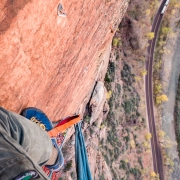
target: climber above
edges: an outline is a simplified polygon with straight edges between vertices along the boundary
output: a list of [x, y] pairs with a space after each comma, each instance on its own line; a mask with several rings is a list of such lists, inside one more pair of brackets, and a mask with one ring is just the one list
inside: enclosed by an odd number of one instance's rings
[[67, 14], [64, 12], [62, 4], [59, 4], [57, 10], [58, 16], [65, 17], [67, 17]]

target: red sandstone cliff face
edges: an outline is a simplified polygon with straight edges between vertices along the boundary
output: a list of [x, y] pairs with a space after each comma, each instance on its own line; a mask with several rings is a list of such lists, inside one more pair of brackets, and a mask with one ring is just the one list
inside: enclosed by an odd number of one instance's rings
[[[17, 1], [5, 0], [0, 1], [0, 105], [8, 109], [16, 112], [20, 112], [22, 108], [29, 106], [34, 106], [43, 110], [51, 119], [56, 120], [60, 118], [73, 113], [77, 110], [84, 99], [92, 88], [95, 79], [97, 75], [98, 69], [100, 62], [99, 57], [105, 50], [110, 43], [116, 29], [127, 7], [127, 0], [112, 0], [108, 1], [94, 0], [73, 0], [69, 1], [47, 0], [19, 0]], [[67, 15], [65, 18], [57, 16], [57, 6], [61, 2]]]

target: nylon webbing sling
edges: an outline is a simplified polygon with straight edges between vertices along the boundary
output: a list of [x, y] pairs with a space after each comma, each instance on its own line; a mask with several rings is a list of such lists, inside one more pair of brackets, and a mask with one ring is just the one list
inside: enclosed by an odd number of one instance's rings
[[49, 131], [48, 132], [48, 133], [50, 137], [54, 137], [58, 135], [57, 134], [64, 131], [73, 125], [75, 125], [75, 124], [80, 122], [81, 121], [81, 117], [78, 115], [74, 115], [76, 116], [72, 116], [68, 118], [67, 117], [64, 121], [63, 119], [60, 123], [58, 123], [56, 127]]

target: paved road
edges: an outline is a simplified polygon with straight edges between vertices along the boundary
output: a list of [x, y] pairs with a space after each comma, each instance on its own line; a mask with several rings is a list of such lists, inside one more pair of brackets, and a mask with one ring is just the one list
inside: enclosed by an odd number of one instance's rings
[[155, 36], [153, 40], [148, 42], [150, 43], [148, 50], [148, 59], [146, 65], [147, 74], [145, 78], [145, 82], [146, 98], [146, 105], [148, 118], [149, 124], [150, 133], [152, 134], [151, 142], [152, 148], [153, 161], [154, 173], [155, 171], [158, 175], [159, 173], [160, 180], [164, 180], [163, 166], [161, 150], [160, 147], [157, 137], [155, 122], [154, 112], [153, 91], [153, 87], [152, 83], [153, 79], [152, 73], [153, 67], [153, 58], [154, 50], [158, 33], [159, 28], [162, 20], [163, 14], [162, 16], [161, 12], [166, 1], [167, 0], [163, 0], [159, 8], [154, 20], [151, 32], [155, 32]]

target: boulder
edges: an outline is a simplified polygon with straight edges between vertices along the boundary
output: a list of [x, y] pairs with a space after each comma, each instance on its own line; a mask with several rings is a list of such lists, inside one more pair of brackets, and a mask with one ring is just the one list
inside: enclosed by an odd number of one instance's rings
[[94, 89], [91, 100], [90, 101], [91, 115], [90, 124], [92, 124], [99, 116], [102, 111], [104, 104], [106, 100], [106, 90], [104, 86], [104, 83], [102, 81], [98, 81]]

